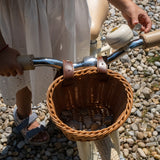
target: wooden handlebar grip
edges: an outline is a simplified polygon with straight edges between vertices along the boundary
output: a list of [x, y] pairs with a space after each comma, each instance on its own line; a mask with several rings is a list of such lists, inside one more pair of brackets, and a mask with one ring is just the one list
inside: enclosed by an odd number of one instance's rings
[[22, 55], [17, 57], [17, 61], [21, 66], [22, 64], [23, 69], [26, 70], [34, 70], [35, 68], [33, 64], [32, 59], [34, 58], [33, 55]]
[[144, 47], [147, 48], [148, 48], [160, 45], [160, 30], [155, 30], [157, 31], [149, 32], [151, 33], [141, 34], [140, 36], [144, 41]]

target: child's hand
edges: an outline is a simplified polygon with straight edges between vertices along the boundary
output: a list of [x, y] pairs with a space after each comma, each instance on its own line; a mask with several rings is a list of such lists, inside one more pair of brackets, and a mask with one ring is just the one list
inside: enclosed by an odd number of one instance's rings
[[0, 75], [3, 76], [16, 76], [18, 73], [19, 75], [23, 74], [23, 69], [21, 65], [17, 63], [16, 59], [17, 57], [18, 55], [19, 57], [19, 52], [16, 50], [12, 48], [8, 48], [10, 47], [7, 48], [0, 53]]
[[135, 25], [139, 23], [143, 26], [142, 27], [141, 30], [145, 32], [149, 32], [151, 28], [152, 24], [150, 19], [146, 12], [135, 4], [133, 2], [133, 4], [129, 6], [129, 7], [122, 11], [121, 10], [122, 14], [127, 21], [129, 26], [132, 28], [134, 28]]

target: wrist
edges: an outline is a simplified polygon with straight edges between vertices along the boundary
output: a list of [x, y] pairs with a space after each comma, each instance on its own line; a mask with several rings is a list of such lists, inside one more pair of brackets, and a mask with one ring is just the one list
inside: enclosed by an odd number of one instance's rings
[[136, 4], [131, 0], [117, 0], [119, 1], [115, 0], [109, 0], [109, 2], [122, 12], [126, 11], [127, 10], [131, 7], [134, 7], [132, 6]]

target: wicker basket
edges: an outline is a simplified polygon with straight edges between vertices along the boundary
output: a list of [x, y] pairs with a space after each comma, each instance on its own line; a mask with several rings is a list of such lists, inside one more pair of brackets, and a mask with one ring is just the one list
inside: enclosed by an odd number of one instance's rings
[[[129, 116], [131, 111], [133, 100], [133, 94], [130, 85], [125, 78], [118, 73], [108, 69], [107, 73], [101, 73], [97, 72], [97, 67], [90, 67], [85, 69], [79, 70], [74, 72], [74, 77], [70, 79], [66, 79], [62, 76], [59, 77], [49, 86], [47, 94], [47, 104], [52, 121], [56, 124], [57, 127], [61, 129], [61, 130], [68, 139], [74, 141], [92, 141], [102, 139], [113, 131], [118, 129], [126, 120]], [[60, 114], [65, 110], [71, 110], [77, 108], [81, 109], [87, 107], [94, 110], [97, 106], [106, 107], [112, 112], [114, 120], [112, 124], [106, 128], [101, 129], [93, 131], [79, 130], [74, 129], [69, 126], [65, 123], [64, 123], [60, 117]]]

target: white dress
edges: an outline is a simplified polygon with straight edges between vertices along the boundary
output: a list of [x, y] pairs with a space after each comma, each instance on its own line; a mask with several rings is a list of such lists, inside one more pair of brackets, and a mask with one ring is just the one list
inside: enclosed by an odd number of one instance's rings
[[[86, 0], [0, 0], [0, 29], [5, 40], [8, 45], [18, 50], [22, 54], [26, 55], [32, 54], [36, 57], [52, 57], [60, 60], [67, 59], [73, 62], [83, 60], [81, 59], [89, 54], [90, 32], [90, 18], [87, 4]], [[5, 101], [8, 105], [14, 105], [16, 92], [26, 86], [27, 86], [32, 90], [33, 104], [37, 104], [42, 100], [46, 99], [46, 93], [49, 86], [53, 80], [56, 71], [49, 67], [38, 67], [32, 71], [25, 71], [24, 74], [25, 75], [13, 77], [4, 77], [0, 76], [0, 94], [1, 92]]]

